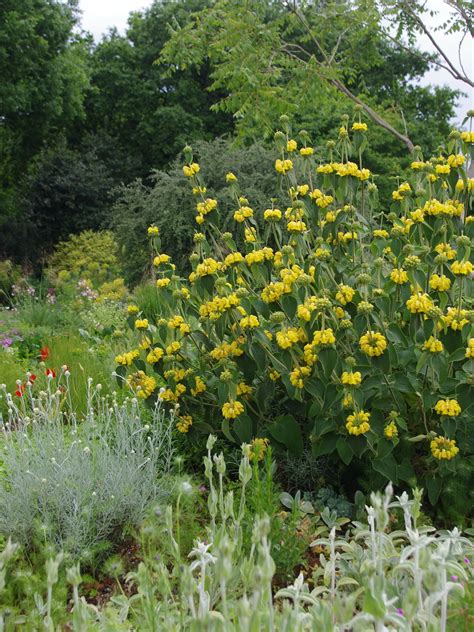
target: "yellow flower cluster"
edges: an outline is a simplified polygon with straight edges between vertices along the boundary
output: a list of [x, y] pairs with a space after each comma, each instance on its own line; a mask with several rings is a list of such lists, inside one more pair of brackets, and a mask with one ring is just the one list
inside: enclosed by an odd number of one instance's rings
[[218, 360], [224, 359], [228, 357], [237, 357], [242, 355], [243, 351], [240, 346], [240, 345], [244, 343], [245, 341], [243, 337], [239, 337], [238, 339], [233, 341], [230, 343], [224, 342], [213, 349], [210, 353], [210, 355], [213, 359]]
[[455, 258], [456, 254], [456, 250], [455, 250], [447, 243], [439, 243], [435, 248], [435, 252], [436, 252], [441, 255], [443, 255], [449, 260], [451, 260]]
[[222, 268], [222, 263], [219, 262], [212, 258], [206, 258], [200, 263], [196, 266], [196, 270], [189, 275], [190, 282], [193, 282], [197, 279], [208, 275], [212, 275], [218, 273]]
[[175, 390], [170, 388], [164, 389], [160, 391], [159, 398], [160, 400], [165, 402], [174, 403], [178, 402], [179, 398], [187, 391], [186, 386], [182, 384], [177, 384]]
[[140, 354], [138, 350], [131, 350], [133, 351], [126, 352], [115, 357], [115, 362], [122, 366], [130, 366], [136, 358], [138, 358]]
[[250, 266], [255, 264], [259, 264], [269, 260], [273, 259], [274, 255], [272, 248], [268, 247], [259, 250], [255, 250], [247, 254], [245, 257], [246, 264]]
[[293, 162], [289, 159], [282, 160], [278, 158], [275, 162], [275, 168], [277, 172], [281, 174], [285, 174], [289, 171], [293, 169]]
[[200, 376], [195, 376], [195, 387], [191, 389], [191, 393], [194, 397], [206, 391], [207, 387], [205, 383]]
[[354, 162], [338, 163], [334, 162], [322, 165], [317, 168], [317, 173], [328, 174], [335, 174], [341, 177], [351, 176], [363, 181], [368, 179], [371, 174], [369, 169], [359, 169], [358, 165]]
[[378, 332], [373, 331], [369, 331], [361, 336], [359, 342], [360, 347], [363, 352], [372, 357], [382, 355], [387, 347], [387, 341], [385, 337]]
[[160, 266], [161, 264], [165, 264], [169, 263], [171, 257], [167, 254], [162, 253], [154, 257], [153, 264], [156, 267]]
[[354, 122], [351, 129], [353, 130], [351, 131], [357, 131], [366, 132], [368, 129], [368, 127], [366, 123], [358, 122]]
[[406, 305], [409, 311], [413, 314], [425, 314], [434, 307], [433, 301], [431, 299], [428, 294], [420, 292], [416, 292], [406, 301]]
[[344, 371], [341, 377], [341, 381], [343, 385], [356, 386], [360, 385], [362, 381], [362, 377], [361, 372], [357, 371], [355, 372], [349, 371]]
[[244, 329], [250, 329], [255, 328], [260, 326], [260, 322], [257, 316], [253, 315], [248, 315], [250, 316], [244, 316], [240, 321], [240, 326]]
[[291, 139], [287, 141], [286, 150], [290, 153], [296, 150], [297, 148], [297, 143], [295, 140]]
[[437, 339], [433, 336], [431, 336], [424, 342], [423, 346], [423, 350], [432, 353], [439, 353], [443, 351], [443, 345], [441, 341]]
[[391, 271], [390, 275], [390, 279], [395, 283], [400, 285], [408, 282], [408, 275], [406, 271], [402, 268], [395, 268]]
[[355, 290], [349, 286], [341, 284], [335, 296], [336, 300], [343, 305], [345, 305], [352, 301], [355, 294]]
[[232, 400], [225, 403], [222, 407], [222, 415], [227, 419], [233, 419], [238, 417], [244, 411], [244, 407], [242, 403], [238, 401]]
[[199, 309], [200, 318], [208, 318], [211, 320], [217, 320], [226, 312], [239, 305], [240, 301], [238, 297], [235, 293], [232, 293], [228, 296], [216, 296], [211, 300], [202, 304]]
[[314, 151], [314, 149], [310, 147], [305, 147], [300, 149], [300, 155], [304, 157], [307, 157], [313, 155]]
[[445, 202], [441, 202], [434, 198], [435, 199], [428, 200], [423, 207], [423, 212], [431, 216], [443, 215], [450, 217], [461, 217], [465, 205], [457, 200], [448, 200]]
[[466, 317], [468, 312], [464, 309], [459, 310], [458, 308], [452, 307], [447, 308], [447, 314], [442, 316], [442, 324], [439, 325], [439, 327], [445, 326], [449, 327], [454, 330], [462, 330], [463, 327], [469, 323], [469, 321]]
[[403, 182], [405, 183], [400, 184], [397, 190], [392, 192], [392, 199], [396, 201], [400, 201], [404, 199], [404, 197], [405, 197], [410, 194], [412, 190], [410, 184], [407, 182]]
[[253, 462], [259, 462], [263, 460], [265, 456], [270, 441], [266, 438], [255, 438], [250, 445], [250, 449], [249, 460]]
[[241, 206], [234, 214], [234, 220], [240, 223], [244, 222], [245, 220], [253, 217], [253, 211], [250, 207], [246, 206]]
[[452, 273], [456, 276], [467, 276], [472, 274], [474, 270], [473, 264], [469, 261], [460, 262], [455, 260], [451, 265], [451, 269]]
[[146, 319], [139, 319], [135, 320], [135, 328], [138, 329], [146, 329], [149, 327], [149, 323], [148, 319], [144, 318]]
[[334, 201], [334, 197], [330, 195], [325, 195], [321, 190], [316, 188], [311, 192], [310, 196], [316, 203], [318, 207], [322, 208], [326, 208]]
[[163, 357], [164, 353], [162, 349], [158, 347], [156, 347], [148, 353], [146, 359], [147, 363], [152, 364], [159, 362], [162, 357]]
[[199, 164], [195, 163], [190, 163], [192, 164], [186, 165], [183, 168], [183, 172], [186, 177], [192, 177], [196, 175], [200, 171], [200, 167]]
[[210, 198], [206, 198], [205, 201], [201, 201], [196, 205], [197, 211], [197, 215], [195, 220], [199, 225], [203, 224], [205, 220], [205, 216], [212, 212], [217, 206], [217, 200]]
[[156, 381], [152, 376], [147, 376], [144, 372], [140, 370], [132, 374], [127, 378], [127, 382], [130, 387], [136, 392], [137, 397], [144, 399], [148, 398], [156, 389]]
[[450, 416], [454, 417], [460, 414], [462, 409], [456, 399], [440, 399], [436, 404], [434, 408], [439, 415]]
[[184, 335], [190, 332], [190, 326], [185, 322], [184, 318], [180, 315], [176, 315], [168, 320], [168, 326], [172, 329], [179, 329], [180, 333]]
[[374, 238], [382, 238], [384, 239], [389, 237], [389, 234], [387, 230], [383, 229], [375, 229], [372, 234]]
[[287, 227], [287, 228], [290, 233], [301, 233], [307, 230], [307, 226], [305, 222], [300, 220], [298, 221], [293, 221], [295, 220], [288, 222]]
[[466, 143], [474, 143], [474, 132], [466, 131], [462, 132], [461, 132], [460, 136], [462, 140]]
[[322, 330], [316, 330], [313, 335], [313, 339], [312, 344], [315, 346], [327, 346], [335, 344], [336, 341], [333, 330], [331, 328], [327, 328]]
[[137, 305], [131, 304], [127, 306], [127, 312], [132, 315], [138, 313], [139, 309]]
[[465, 356], [467, 358], [474, 359], [474, 338], [469, 338], [467, 342], [467, 344]]
[[234, 252], [236, 253], [231, 253], [225, 257], [224, 261], [224, 265], [223, 269], [230, 267], [236, 264], [241, 263], [245, 260], [243, 255], [239, 252]]
[[160, 278], [162, 279], [157, 279], [156, 283], [156, 287], [160, 289], [162, 288], [166, 288], [169, 284], [170, 286], [171, 280], [168, 278]]
[[458, 168], [465, 164], [465, 156], [461, 154], [458, 154], [454, 155], [452, 154], [448, 156], [447, 161], [448, 165], [452, 168]]
[[430, 447], [433, 457], [439, 460], [450, 460], [456, 456], [459, 452], [459, 448], [458, 448], [454, 439], [450, 439], [440, 436], [436, 436], [430, 443]]
[[349, 434], [357, 436], [363, 434], [367, 433], [370, 429], [370, 425], [369, 421], [370, 417], [370, 412], [359, 411], [348, 416], [346, 423], [346, 428]]
[[266, 209], [264, 212], [264, 220], [268, 221], [273, 222], [281, 220], [282, 216], [282, 213], [280, 209]]
[[433, 274], [430, 280], [429, 286], [430, 284], [431, 289], [439, 291], [446, 291], [450, 289], [451, 285], [451, 280], [445, 275]]
[[230, 172], [229, 172], [227, 173], [226, 174], [226, 181], [227, 183], [231, 183], [237, 181], [237, 178], [234, 173]]
[[159, 229], [157, 226], [153, 225], [152, 225], [147, 228], [147, 234], [150, 236], [155, 236], [159, 234]]
[[303, 329], [294, 327], [293, 328], [289, 328], [276, 332], [276, 340], [279, 347], [283, 349], [286, 349], [291, 347], [299, 342], [304, 342], [306, 339], [306, 335]]
[[398, 429], [394, 421], [392, 421], [384, 427], [384, 436], [388, 439], [392, 439], [398, 436]]
[[311, 374], [312, 370], [311, 366], [302, 366], [300, 367], [295, 367], [290, 373], [290, 381], [292, 385], [296, 388], [301, 389], [304, 387], [304, 378], [309, 377]]
[[188, 433], [190, 428], [192, 425], [193, 421], [192, 416], [188, 415], [184, 415], [186, 416], [180, 416], [177, 421], [176, 426], [177, 430], [182, 433]]

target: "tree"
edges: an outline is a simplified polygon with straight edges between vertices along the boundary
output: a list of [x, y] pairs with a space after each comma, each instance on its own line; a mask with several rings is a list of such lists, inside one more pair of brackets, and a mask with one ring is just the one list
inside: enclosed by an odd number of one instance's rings
[[[413, 145], [398, 105], [388, 104], [377, 94], [367, 92], [365, 79], [375, 68], [387, 70], [383, 55], [389, 51], [392, 58], [398, 50], [381, 31], [378, 7], [368, 1], [328, 0], [292, 2], [273, 0], [219, 0], [200, 12], [182, 27], [176, 19], [173, 24], [173, 36], [165, 46], [162, 58], [179, 70], [211, 62], [212, 88], [226, 91], [227, 95], [216, 104], [215, 109], [232, 112], [239, 122], [241, 128], [255, 125], [268, 131], [274, 127], [281, 112], [299, 112], [313, 102], [313, 112], [336, 108], [351, 101], [360, 105], [375, 123], [411, 149]], [[413, 68], [421, 62], [420, 75], [425, 72], [431, 60], [429, 56], [418, 53], [409, 57]], [[397, 81], [410, 92], [407, 76], [398, 75]], [[402, 51], [406, 62], [410, 51]]]
[[85, 91], [88, 85], [87, 60], [87, 47], [84, 41], [74, 34], [74, 29], [77, 24], [77, 0], [62, 2], [54, 0], [3, 0], [0, 6], [0, 72], [2, 79], [0, 86], [0, 225], [10, 220], [18, 210], [18, 194], [19, 184], [30, 161], [43, 147], [44, 143], [71, 128], [84, 114], [83, 104]]

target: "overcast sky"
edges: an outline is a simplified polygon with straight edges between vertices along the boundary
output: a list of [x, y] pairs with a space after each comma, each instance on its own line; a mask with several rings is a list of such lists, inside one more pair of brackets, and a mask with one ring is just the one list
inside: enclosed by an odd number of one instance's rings
[[[96, 41], [111, 27], [116, 26], [121, 33], [126, 29], [128, 16], [131, 11], [143, 9], [152, 4], [151, 0], [80, 0], [80, 6], [83, 13], [82, 20], [83, 28], [93, 34]], [[441, 70], [432, 70], [424, 77], [422, 84], [448, 85], [468, 92], [468, 86], [455, 81], [447, 71]], [[459, 35], [455, 34], [448, 36], [437, 32], [436, 39], [442, 43], [443, 49], [448, 51], [451, 59], [458, 65], [458, 57]], [[467, 73], [472, 77], [474, 73], [474, 47], [471, 39], [467, 35], [462, 48], [462, 62]], [[460, 122], [468, 109], [474, 109], [474, 91], [470, 90], [469, 94], [460, 99], [456, 120]], [[429, 0], [429, 6], [435, 10], [440, 10], [440, 17], [446, 16], [446, 7], [443, 0]], [[419, 42], [420, 48], [430, 51], [434, 50], [427, 37], [422, 37]], [[433, 24], [439, 23], [441, 18], [436, 18]]]

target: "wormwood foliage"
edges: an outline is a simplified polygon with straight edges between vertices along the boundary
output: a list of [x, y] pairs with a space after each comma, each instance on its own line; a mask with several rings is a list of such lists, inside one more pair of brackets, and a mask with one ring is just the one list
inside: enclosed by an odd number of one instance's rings
[[117, 371], [140, 397], [153, 401], [157, 397], [171, 406], [179, 404], [181, 432], [219, 431], [236, 444], [261, 438], [298, 455], [309, 444], [316, 456], [335, 453], [347, 465], [357, 458], [393, 482], [421, 480], [435, 503], [444, 481], [472, 457], [472, 436], [468, 426], [474, 410], [471, 264], [473, 180], [466, 175], [474, 134], [453, 132], [439, 155], [428, 160], [416, 149], [408, 178], [394, 177], [395, 186], [389, 206], [379, 202], [375, 175], [362, 166], [362, 155], [367, 143], [367, 127], [357, 110], [352, 121], [345, 117], [336, 140], [327, 144], [327, 156], [317, 155], [305, 131], [293, 138], [287, 117], [282, 117], [282, 131], [277, 132], [275, 164], [278, 192], [287, 196], [285, 207], [252, 208], [234, 173], [225, 176], [235, 199], [235, 234], [220, 232], [219, 200], [210, 198], [191, 149], [186, 147], [184, 171], [196, 197], [195, 252], [191, 255], [192, 271], [187, 280], [178, 276], [169, 256], [160, 251], [159, 226], [147, 229], [154, 252], [154, 278], [161, 311], [155, 323], [143, 318], [135, 305], [129, 305], [130, 323], [142, 335], [139, 347], [117, 357]]

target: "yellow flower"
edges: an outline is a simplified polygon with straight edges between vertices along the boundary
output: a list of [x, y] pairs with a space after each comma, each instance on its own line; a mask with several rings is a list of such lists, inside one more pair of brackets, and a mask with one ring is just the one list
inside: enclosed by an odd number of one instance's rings
[[406, 302], [406, 305], [409, 311], [414, 314], [418, 313], [425, 314], [435, 306], [429, 296], [425, 293], [417, 292], [410, 297]]
[[138, 329], [147, 329], [149, 325], [149, 323], [148, 319], [144, 318], [146, 319], [139, 319], [135, 320], [135, 328]]
[[405, 283], [408, 282], [408, 275], [406, 271], [402, 268], [395, 268], [391, 271], [390, 278], [394, 283], [399, 284], [401, 284], [400, 285]]
[[367, 433], [370, 429], [369, 418], [370, 420], [370, 412], [359, 411], [350, 415], [347, 417], [346, 428], [350, 435], [359, 435]]
[[278, 159], [275, 162], [275, 168], [278, 173], [285, 174], [289, 171], [293, 169], [293, 162], [289, 159], [284, 160]]
[[229, 183], [235, 182], [237, 179], [237, 177], [232, 172], [228, 172], [226, 175], [226, 181]]
[[191, 395], [196, 396], [203, 392], [207, 391], [207, 387], [205, 383], [199, 376], [195, 376], [195, 387], [191, 389]]
[[223, 416], [227, 419], [233, 419], [237, 417], [244, 411], [244, 407], [242, 403], [238, 401], [231, 400], [231, 401], [225, 403], [222, 407], [222, 412]]
[[352, 131], [359, 131], [366, 132], [368, 129], [368, 127], [366, 123], [356, 122], [354, 122], [352, 126]]
[[424, 213], [422, 209], [416, 209], [415, 211], [411, 212], [410, 213], [410, 217], [415, 223], [419, 223], [423, 222], [425, 218]]
[[462, 132], [461, 133], [461, 139], [466, 143], [474, 143], [474, 132], [466, 131]]
[[259, 264], [272, 259], [273, 257], [273, 252], [272, 248], [266, 247], [259, 250], [255, 250], [247, 254], [245, 257], [246, 264], [250, 266], [255, 264]]
[[456, 399], [440, 399], [436, 404], [434, 408], [439, 415], [450, 416], [454, 417], [459, 415], [461, 412], [461, 408], [459, 404]]
[[455, 260], [451, 265], [451, 270], [455, 276], [467, 276], [472, 274], [474, 270], [473, 264], [469, 261], [460, 262]]
[[282, 214], [281, 210], [277, 209], [266, 209], [264, 212], [264, 220], [269, 221], [273, 221], [273, 222], [281, 220], [282, 216]]
[[138, 313], [139, 309], [138, 306], [132, 304], [127, 306], [127, 312], [130, 314], [134, 314]]
[[461, 330], [470, 321], [466, 318], [467, 314], [467, 311], [463, 309], [459, 310], [453, 307], [448, 307], [447, 314], [442, 316], [442, 324], [437, 325], [441, 328], [443, 325], [449, 327], [454, 330]]
[[232, 265], [240, 263], [244, 261], [244, 257], [240, 252], [236, 252], [234, 253], [229, 253], [224, 260], [224, 264], [226, 267], [230, 267]]
[[290, 373], [290, 381], [292, 385], [296, 388], [301, 389], [304, 387], [304, 378], [310, 376], [312, 369], [310, 366], [303, 366], [301, 367], [297, 367], [293, 369]]
[[430, 280], [430, 287], [434, 290], [442, 291], [446, 291], [450, 289], [451, 285], [451, 280], [447, 276], [443, 275], [433, 274]]
[[249, 395], [252, 393], [253, 389], [252, 387], [248, 385], [244, 382], [240, 382], [237, 386], [236, 393], [238, 395]]
[[183, 166], [183, 172], [186, 177], [192, 177], [196, 175], [200, 170], [200, 165], [196, 163], [192, 163], [187, 166]]
[[263, 460], [265, 456], [268, 447], [269, 441], [267, 438], [255, 438], [250, 445], [250, 449], [249, 460], [254, 462], [258, 462]]
[[254, 328], [259, 327], [260, 323], [258, 317], [254, 315], [249, 315], [251, 316], [246, 316], [241, 319], [240, 321], [240, 325], [243, 329]]
[[256, 242], [257, 235], [256, 233], [256, 229], [253, 227], [247, 228], [246, 226], [244, 233], [245, 238], [245, 242], [249, 243], [253, 243]]
[[239, 345], [245, 342], [244, 336], [230, 343], [224, 342], [219, 345], [213, 349], [210, 353], [210, 355], [213, 359], [218, 360], [224, 359], [230, 356], [235, 357], [241, 356], [243, 352]]
[[373, 331], [369, 331], [360, 337], [359, 343], [361, 350], [371, 357], [376, 356], [382, 355], [387, 347], [387, 341], [385, 337], [378, 332]]
[[307, 229], [306, 223], [300, 220], [301, 221], [292, 221], [288, 222], [287, 227], [287, 228], [290, 233], [298, 233], [306, 231]]
[[397, 190], [392, 192], [392, 199], [396, 201], [400, 201], [404, 199], [404, 196], [409, 194], [411, 191], [411, 187], [409, 183], [408, 182], [404, 182], [399, 186]]
[[391, 439], [398, 436], [398, 429], [394, 421], [392, 421], [387, 425], [385, 426], [384, 431], [384, 435], [387, 439]]
[[290, 153], [296, 150], [297, 148], [297, 143], [295, 140], [291, 139], [287, 141], [287, 145], [286, 146], [287, 152], [291, 152]]
[[277, 381], [281, 376], [279, 372], [274, 369], [270, 369], [269, 372], [269, 378], [273, 381]]
[[333, 330], [330, 328], [314, 331], [312, 344], [316, 346], [326, 346], [330, 345], [335, 344], [336, 341]]
[[433, 457], [439, 460], [450, 460], [458, 454], [459, 450], [454, 439], [450, 439], [440, 436], [436, 436], [430, 443], [430, 447]]
[[296, 327], [283, 330], [276, 333], [276, 337], [277, 343], [281, 349], [285, 349], [289, 348], [296, 344], [305, 340], [305, 336], [304, 331], [300, 328], [294, 328]]
[[474, 359], [474, 338], [469, 338], [467, 342], [467, 346], [465, 356], [467, 358]]
[[146, 359], [147, 363], [151, 364], [155, 364], [156, 363], [163, 357], [164, 353], [162, 349], [158, 347], [156, 347], [149, 352]]
[[234, 220], [240, 223], [244, 222], [245, 220], [250, 218], [253, 217], [253, 209], [247, 206], [241, 206], [234, 214]]
[[147, 228], [147, 234], [150, 236], [155, 236], [159, 234], [159, 229], [157, 226], [153, 225], [152, 225]]
[[435, 169], [435, 173], [439, 175], [448, 175], [451, 171], [451, 167], [448, 165], [436, 165]]
[[435, 247], [435, 251], [439, 254], [445, 255], [448, 260], [451, 260], [455, 258], [456, 254], [456, 250], [455, 250], [447, 243], [440, 243]]
[[443, 351], [443, 345], [441, 341], [437, 339], [433, 336], [430, 336], [428, 340], [424, 342], [423, 346], [423, 350], [432, 353], [439, 353]]
[[350, 371], [345, 371], [342, 373], [341, 380], [342, 384], [347, 385], [353, 386], [357, 386], [361, 384], [362, 378], [361, 373], [358, 371], [354, 372]]
[[345, 285], [339, 285], [339, 289], [335, 297], [337, 301], [343, 305], [345, 305], [350, 302], [351, 302], [355, 294], [355, 290], [349, 286]]
[[156, 388], [156, 380], [152, 377], [146, 375], [143, 371], [139, 371], [134, 373], [127, 378], [127, 383], [136, 393], [137, 397], [144, 399], [148, 398], [152, 394]]
[[217, 320], [226, 312], [239, 305], [241, 301], [235, 293], [232, 293], [227, 296], [216, 296], [211, 300], [202, 304], [199, 309], [199, 311], [201, 318], [208, 318], [211, 320]]
[[310, 147], [305, 147], [300, 149], [300, 155], [306, 157], [313, 155], [314, 151], [314, 149]]
[[186, 415], [184, 416], [179, 416], [179, 420], [176, 424], [176, 427], [179, 432], [184, 433], [188, 433], [189, 430], [192, 425], [193, 421], [191, 416], [190, 415]]
[[383, 229], [375, 229], [373, 232], [373, 237], [378, 238], [388, 238], [389, 236], [389, 234], [387, 230]]
[[157, 279], [156, 283], [156, 287], [159, 288], [166, 288], [170, 283], [171, 282], [169, 278], [160, 278], [162, 279]]
[[138, 358], [140, 354], [138, 350], [132, 350], [132, 351], [124, 353], [115, 357], [115, 362], [122, 366], [130, 366], [136, 358]]
[[461, 166], [465, 163], [465, 156], [461, 154], [454, 155], [452, 154], [448, 156], [447, 161], [448, 165], [453, 168], [457, 168]]
[[342, 401], [343, 408], [352, 408], [354, 403], [353, 400], [352, 394], [349, 393], [345, 395]]
[[420, 170], [424, 168], [425, 167], [427, 163], [420, 161], [413, 161], [410, 166], [414, 170]]

